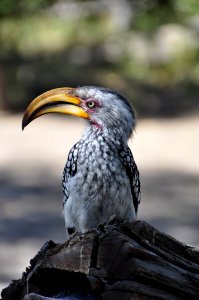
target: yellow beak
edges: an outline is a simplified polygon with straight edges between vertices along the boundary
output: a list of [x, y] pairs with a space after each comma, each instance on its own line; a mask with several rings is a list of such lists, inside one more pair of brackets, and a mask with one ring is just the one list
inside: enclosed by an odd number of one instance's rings
[[22, 130], [32, 121], [38, 117], [45, 114], [57, 112], [55, 113], [61, 113], [75, 115], [86, 119], [90, 118], [89, 114], [83, 109], [80, 106], [81, 102], [80, 98], [74, 95], [75, 88], [64, 87], [60, 88], [53, 89], [42, 94], [33, 100], [27, 108], [24, 114], [22, 122]]

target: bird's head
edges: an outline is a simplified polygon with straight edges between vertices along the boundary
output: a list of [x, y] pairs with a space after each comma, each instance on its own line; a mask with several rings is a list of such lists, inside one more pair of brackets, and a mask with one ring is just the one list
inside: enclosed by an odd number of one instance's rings
[[127, 99], [120, 94], [109, 89], [105, 88], [89, 86], [82, 86], [84, 87], [72, 88], [58, 88], [46, 92], [34, 99], [27, 108], [22, 121], [22, 128], [26, 127], [34, 119], [42, 115], [55, 112], [74, 115], [87, 119], [91, 128], [95, 128], [102, 131], [107, 135], [118, 137], [120, 137], [125, 140], [129, 138], [135, 126], [135, 115], [133, 110]]

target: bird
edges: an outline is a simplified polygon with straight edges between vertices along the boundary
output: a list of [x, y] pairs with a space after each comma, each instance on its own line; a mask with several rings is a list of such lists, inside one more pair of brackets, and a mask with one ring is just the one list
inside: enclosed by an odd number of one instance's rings
[[128, 145], [128, 141], [134, 131], [136, 123], [135, 111], [128, 100], [120, 93], [109, 88], [92, 86], [79, 86], [77, 87], [63, 87], [50, 90], [40, 95], [32, 101], [25, 111], [22, 122], [22, 130], [32, 121], [42, 115], [50, 113], [62, 113], [77, 116], [87, 120], [87, 124], [79, 141], [70, 150], [63, 174], [62, 184], [64, 197], [63, 198], [63, 212], [67, 236], [75, 231], [84, 233], [100, 224], [108, 223], [113, 215], [124, 221], [135, 221], [137, 217], [137, 212], [141, 197], [141, 188], [139, 172], [132, 153]]

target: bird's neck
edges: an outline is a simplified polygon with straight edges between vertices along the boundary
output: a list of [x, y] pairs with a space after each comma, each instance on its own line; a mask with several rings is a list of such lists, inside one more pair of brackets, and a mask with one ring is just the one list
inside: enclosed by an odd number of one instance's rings
[[119, 148], [122, 147], [123, 147], [127, 145], [128, 139], [125, 134], [126, 133], [122, 134], [121, 128], [109, 128], [111, 129], [103, 128], [101, 126], [97, 124], [93, 124], [87, 126], [84, 131], [82, 137], [83, 140], [98, 140], [98, 137], [102, 137], [105, 142], [114, 145]]

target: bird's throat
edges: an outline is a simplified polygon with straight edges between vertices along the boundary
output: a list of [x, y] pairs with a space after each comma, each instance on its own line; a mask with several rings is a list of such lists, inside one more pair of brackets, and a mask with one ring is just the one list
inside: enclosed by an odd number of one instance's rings
[[95, 121], [91, 121], [91, 125], [95, 128], [102, 130], [102, 126], [96, 122]]

